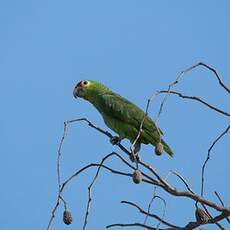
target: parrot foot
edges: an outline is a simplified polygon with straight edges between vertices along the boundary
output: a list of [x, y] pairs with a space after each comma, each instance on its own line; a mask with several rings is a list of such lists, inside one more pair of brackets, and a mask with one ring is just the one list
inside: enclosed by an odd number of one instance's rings
[[136, 162], [136, 163], [140, 162], [140, 158], [138, 154], [139, 153], [132, 153], [131, 152], [130, 159], [132, 162]]
[[122, 138], [118, 136], [113, 136], [111, 139], [110, 137], [110, 141], [112, 145], [116, 145], [120, 144], [120, 143], [123, 138]]
[[139, 152], [141, 148], [141, 144], [138, 142], [134, 144], [134, 148], [133, 151], [131, 146], [131, 152], [130, 159], [133, 163], [134, 162], [138, 163], [140, 160], [140, 156], [139, 158], [138, 152]]

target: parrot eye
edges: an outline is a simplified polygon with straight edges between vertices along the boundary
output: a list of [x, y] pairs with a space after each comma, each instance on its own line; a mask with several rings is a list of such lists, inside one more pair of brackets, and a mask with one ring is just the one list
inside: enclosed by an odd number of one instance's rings
[[88, 81], [83, 81], [83, 85], [87, 85], [88, 83]]

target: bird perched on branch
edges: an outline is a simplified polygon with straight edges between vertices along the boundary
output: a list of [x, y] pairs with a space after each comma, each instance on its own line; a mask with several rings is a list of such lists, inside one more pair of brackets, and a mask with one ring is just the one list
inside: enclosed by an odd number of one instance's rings
[[[151, 144], [155, 146], [160, 143], [163, 147], [164, 151], [168, 153], [171, 156], [173, 156], [173, 152], [170, 148], [161, 138], [162, 133], [160, 129], [158, 129], [152, 119], [146, 115], [141, 109], [131, 102], [119, 95], [110, 90], [109, 88], [102, 84], [98, 82], [90, 80], [85, 80], [78, 82], [74, 89], [73, 94], [75, 98], [79, 97], [84, 99], [88, 101], [99, 111], [103, 118], [106, 125], [120, 136], [112, 138], [111, 142], [114, 144], [120, 141], [125, 138], [129, 139], [132, 144], [136, 140], [134, 144], [134, 153], [137, 153], [140, 149], [141, 144]], [[142, 127], [139, 138], [136, 139], [139, 132], [141, 123], [144, 118], [144, 121]]]

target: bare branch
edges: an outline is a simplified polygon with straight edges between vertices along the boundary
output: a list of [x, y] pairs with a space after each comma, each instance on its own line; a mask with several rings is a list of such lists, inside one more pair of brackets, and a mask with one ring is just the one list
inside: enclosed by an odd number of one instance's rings
[[205, 161], [202, 167], [201, 186], [201, 196], [203, 196], [204, 192], [204, 180], [205, 180], [204, 176], [206, 164], [207, 164], [210, 158], [211, 151], [217, 142], [230, 130], [230, 125], [228, 125], [228, 127], [214, 140], [212, 144], [208, 150], [208, 153]]
[[54, 220], [56, 211], [60, 203], [59, 200], [59, 195], [56, 202], [56, 203], [51, 213], [51, 217], [49, 221], [47, 226], [47, 230], [49, 230], [53, 221]]
[[[141, 122], [140, 125], [137, 136], [136, 137], [130, 148], [132, 153], [134, 152], [134, 147], [135, 145], [138, 141], [140, 137], [142, 132], [142, 128], [145, 120], [148, 115], [148, 112], [150, 104], [154, 97], [158, 95], [159, 94], [158, 92], [156, 93], [151, 95], [150, 98], [148, 98], [146, 107], [145, 112], [145, 113]], [[155, 123], [157, 130], [158, 133], [160, 137], [159, 142], [161, 141], [161, 133], [158, 127], [157, 122], [155, 122]], [[158, 116], [156, 120], [159, 118], [161, 111], [160, 113], [159, 111]]]
[[[180, 80], [186, 73], [195, 68], [199, 65], [199, 63], [194, 65], [193, 65], [184, 70], [182, 70], [176, 78], [175, 81], [174, 81], [168, 85], [168, 90], [167, 88], [166, 94], [163, 99], [161, 103], [159, 111], [157, 117], [155, 121], [157, 123], [160, 116], [163, 110], [163, 108], [167, 100], [169, 95], [170, 95], [171, 89], [173, 87], [177, 84], [178, 84]], [[156, 94], [160, 94], [159, 92]]]
[[203, 104], [213, 110], [226, 116], [230, 116], [230, 113], [224, 111], [206, 102], [202, 99], [198, 97], [194, 96], [190, 96], [184, 95], [182, 93], [174, 91], [169, 91], [169, 92], [166, 90], [163, 90], [159, 91], [159, 94], [165, 93], [177, 95], [178, 96], [185, 99], [188, 99], [197, 101]]
[[86, 118], [77, 118], [79, 119], [75, 119], [66, 121], [67, 124], [71, 123], [80, 122], [82, 121], [87, 123], [90, 127], [96, 129], [96, 130], [110, 138], [114, 137], [112, 136], [113, 135], [109, 133], [109, 132], [102, 129], [93, 124], [93, 123]]
[[150, 217], [151, 217], [159, 221], [167, 226], [174, 228], [180, 229], [181, 227], [174, 225], [164, 220], [158, 216], [154, 214], [149, 213], [144, 210], [141, 208], [136, 204], [132, 202], [128, 201], [121, 201], [122, 204], [127, 204], [134, 207], [138, 209], [140, 213], [147, 215]]
[[139, 223], [131, 223], [129, 224], [113, 224], [106, 226], [107, 230], [108, 228], [117, 227], [139, 227], [149, 230], [173, 230], [173, 229], [175, 230], [175, 228], [168, 228], [164, 229], [156, 228], [143, 224]]
[[60, 191], [61, 183], [60, 168], [60, 161], [62, 146], [64, 142], [64, 140], [67, 134], [67, 124], [68, 123], [64, 122], [64, 127], [63, 136], [61, 138], [60, 144], [58, 150], [57, 165], [57, 170], [58, 184], [58, 188]]
[[65, 138], [67, 134], [67, 124], [68, 123], [64, 122], [64, 129], [63, 134], [61, 138], [57, 153], [57, 174], [58, 188], [58, 192], [56, 204], [54, 208], [51, 213], [52, 213], [47, 228], [47, 230], [49, 230], [52, 222], [55, 216], [55, 213], [60, 203], [60, 200], [63, 201], [65, 207], [66, 209], [67, 204], [61, 196], [61, 192], [60, 191], [61, 187], [61, 183], [60, 166], [60, 162], [62, 146], [64, 142]]
[[153, 195], [150, 201], [148, 206], [147, 215], [145, 217], [144, 224], [146, 224], [148, 219], [149, 213], [150, 213], [152, 204], [155, 198], [156, 194], [157, 187], [155, 185], [154, 188]]
[[[79, 119], [75, 119], [67, 121], [67, 123], [82, 122], [82, 121], [87, 123], [90, 127], [96, 130], [105, 135], [110, 139], [114, 136], [111, 133], [100, 128], [95, 125], [90, 121], [86, 118], [77, 118]], [[131, 155], [131, 152], [128, 152], [130, 151], [126, 149], [122, 144], [118, 143], [114, 144], [116, 145], [125, 153], [129, 156]]]
[[[213, 72], [218, 81], [218, 82], [222, 88], [223, 87], [229, 94], [230, 92], [230, 91], [229, 87], [226, 86], [223, 81], [217, 73], [217, 71], [213, 68], [206, 64], [201, 62], [198, 63], [193, 65], [184, 70], [183, 69], [177, 77], [175, 81], [169, 85], [169, 89], [170, 88], [180, 82], [178, 81], [188, 72], [200, 66], [202, 66], [206, 68], [212, 72]], [[169, 90], [170, 92], [170, 89]]]
[[[163, 202], [164, 206], [161, 218], [163, 221], [165, 217], [167, 203], [166, 203], [165, 199], [164, 199], [161, 197], [157, 195], [156, 194], [154, 198], [158, 198], [159, 199]], [[161, 224], [161, 221], [159, 221], [156, 227], [158, 230]]]
[[141, 135], [142, 131], [142, 129], [145, 119], [148, 115], [148, 109], [150, 104], [150, 100], [151, 101], [153, 96], [152, 96], [148, 99], [147, 103], [146, 110], [142, 120], [140, 124], [139, 130], [137, 135], [135, 139], [130, 148], [132, 153], [134, 152], [134, 147], [137, 142], [139, 139]]
[[220, 85], [229, 93], [230, 93], [230, 88], [225, 85], [223, 81], [220, 77], [215, 69], [204, 63], [201, 62], [197, 64], [200, 66], [204, 66], [205, 67], [214, 73], [215, 77], [217, 78]]
[[177, 196], [188, 197], [194, 200], [204, 204], [213, 208], [217, 210], [217, 211], [224, 212], [228, 213], [230, 216], [230, 208], [224, 207], [225, 206], [220, 206], [211, 201], [207, 200], [201, 196], [198, 195], [190, 192], [188, 191], [180, 191], [174, 187], [172, 186], [161, 177], [156, 171], [156, 170], [147, 164], [141, 161], [138, 163], [141, 164], [143, 166], [156, 176], [159, 181], [161, 184], [157, 185], [159, 186], [172, 195]]
[[194, 193], [190, 186], [189, 186], [187, 181], [178, 173], [172, 170], [170, 170], [171, 173], [179, 178], [184, 184], [189, 192]]
[[[225, 206], [223, 201], [218, 193], [216, 191], [214, 192], [220, 202], [223, 206]], [[230, 225], [230, 220], [227, 216], [226, 219], [227, 221]]]
[[88, 218], [90, 207], [90, 205], [92, 201], [92, 197], [91, 193], [92, 187], [96, 181], [96, 179], [97, 179], [101, 168], [103, 164], [107, 159], [113, 155], [113, 153], [110, 154], [103, 158], [98, 168], [97, 167], [97, 171], [91, 183], [88, 188], [88, 199], [87, 206], [85, 214], [83, 229], [84, 230], [85, 230], [88, 222]]
[[[161, 219], [164, 219], [166, 210], [167, 203], [166, 203], [165, 199], [164, 199], [161, 197], [157, 195], [156, 194], [157, 190], [157, 186], [154, 186], [153, 196], [152, 197], [149, 203], [146, 218], [145, 216], [144, 224], [146, 224], [148, 219], [149, 214], [151, 210], [151, 207], [153, 203], [156, 198], [160, 199], [163, 202], [164, 206], [163, 211]], [[157, 228], [159, 228], [161, 223], [160, 220], [158, 224], [157, 223]], [[167, 175], [165, 179], [165, 181], [168, 176], [169, 175]]]

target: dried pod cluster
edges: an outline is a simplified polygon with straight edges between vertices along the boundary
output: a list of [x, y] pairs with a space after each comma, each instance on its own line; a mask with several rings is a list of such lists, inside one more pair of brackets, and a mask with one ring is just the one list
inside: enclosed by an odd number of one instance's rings
[[71, 224], [73, 220], [71, 212], [69, 210], [65, 210], [63, 213], [63, 221], [66, 225], [70, 225]]
[[133, 181], [135, 184], [139, 184], [142, 180], [142, 176], [143, 177], [141, 172], [138, 170], [134, 170], [132, 177]]

